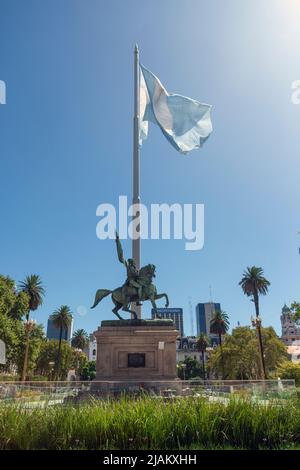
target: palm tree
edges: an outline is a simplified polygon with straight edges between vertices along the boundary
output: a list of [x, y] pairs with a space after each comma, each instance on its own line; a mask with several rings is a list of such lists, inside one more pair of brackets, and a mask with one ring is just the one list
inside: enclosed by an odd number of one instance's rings
[[29, 298], [29, 309], [26, 315], [26, 320], [29, 320], [30, 311], [35, 311], [43, 302], [43, 297], [45, 293], [45, 290], [40, 279], [39, 275], [32, 274], [32, 275], [26, 277], [24, 281], [20, 282], [19, 285], [21, 291], [26, 292]]
[[202, 331], [197, 339], [196, 345], [197, 349], [201, 352], [202, 360], [202, 364], [203, 376], [204, 380], [206, 379], [205, 370], [205, 363], [204, 358], [205, 352], [210, 343], [210, 341], [209, 339]]
[[79, 349], [84, 350], [87, 345], [88, 345], [89, 341], [89, 337], [87, 333], [84, 329], [79, 329], [74, 332], [72, 340], [72, 346]]
[[226, 334], [229, 328], [229, 318], [225, 311], [219, 310], [217, 310], [214, 315], [210, 322], [210, 333], [218, 335], [220, 348], [221, 347], [222, 349], [222, 335]]
[[55, 327], [59, 328], [59, 341], [57, 358], [56, 369], [56, 373], [57, 379], [58, 379], [60, 371], [61, 351], [62, 337], [63, 331], [64, 329], [68, 329], [72, 321], [72, 314], [70, 309], [67, 305], [63, 305], [60, 307], [55, 311], [53, 313], [50, 317], [51, 321], [52, 320]]
[[26, 381], [27, 366], [28, 362], [29, 340], [30, 332], [32, 330], [32, 326], [29, 319], [30, 315], [30, 311], [35, 311], [43, 302], [43, 298], [45, 291], [40, 278], [39, 275], [33, 274], [26, 277], [24, 281], [20, 282], [19, 285], [20, 289], [27, 294], [29, 301], [29, 308], [25, 315], [26, 320], [25, 327], [26, 340], [25, 343], [25, 352], [23, 368], [21, 381]]
[[218, 335], [220, 348], [222, 367], [222, 375], [224, 380], [224, 363], [223, 358], [222, 339], [222, 335], [226, 334], [229, 328], [229, 318], [225, 311], [220, 310], [216, 310], [214, 315], [210, 322], [210, 333]]
[[254, 323], [257, 329], [259, 344], [261, 363], [261, 367], [263, 379], [267, 378], [264, 356], [263, 347], [262, 337], [261, 332], [261, 319], [259, 315], [259, 295], [266, 295], [268, 292], [268, 287], [270, 286], [270, 282], [263, 276], [264, 273], [262, 267], [251, 266], [253, 267], [247, 267], [246, 271], [244, 271], [243, 276], [239, 284], [242, 288], [244, 295], [251, 296], [253, 301], [255, 305], [256, 321]]

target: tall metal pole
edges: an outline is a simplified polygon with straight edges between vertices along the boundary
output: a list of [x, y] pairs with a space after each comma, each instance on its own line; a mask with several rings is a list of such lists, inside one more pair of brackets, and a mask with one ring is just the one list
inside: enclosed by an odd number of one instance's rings
[[[139, 53], [138, 46], [135, 44], [134, 55], [134, 111], [133, 134], [133, 203], [137, 209], [136, 215], [134, 218], [138, 226], [137, 233], [138, 231], [138, 237], [132, 240], [132, 256], [135, 261], [137, 269], [139, 270], [141, 266], [141, 251], [140, 228], [140, 212], [139, 208], [140, 204], [140, 157], [139, 134], [139, 119], [140, 99], [139, 92], [140, 94], [139, 78], [140, 74], [139, 67]], [[137, 313], [138, 318], [141, 318], [141, 306], [132, 305], [133, 310]]]

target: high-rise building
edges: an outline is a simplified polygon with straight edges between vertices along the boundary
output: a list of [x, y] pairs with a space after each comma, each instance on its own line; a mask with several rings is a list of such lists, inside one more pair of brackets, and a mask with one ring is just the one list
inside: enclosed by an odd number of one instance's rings
[[200, 333], [204, 333], [211, 339], [212, 345], [217, 345], [219, 341], [218, 340], [218, 336], [214, 334], [210, 333], [210, 323], [216, 311], [220, 311], [221, 309], [220, 303], [209, 302], [207, 303], [198, 303], [196, 307], [196, 316], [197, 334], [199, 337]]
[[[184, 336], [183, 312], [183, 308], [157, 308], [157, 312], [160, 317], [164, 319], [172, 319], [174, 322], [176, 329], [180, 332], [180, 336]], [[151, 312], [152, 316], [152, 319], [155, 318], [155, 313], [153, 308]]]
[[[47, 338], [50, 339], [54, 339], [59, 340], [60, 334], [60, 328], [56, 327], [53, 321], [50, 316], [48, 319], [47, 326]], [[73, 316], [69, 327], [67, 328], [63, 328], [62, 333], [62, 339], [67, 341], [70, 342], [73, 334]]]

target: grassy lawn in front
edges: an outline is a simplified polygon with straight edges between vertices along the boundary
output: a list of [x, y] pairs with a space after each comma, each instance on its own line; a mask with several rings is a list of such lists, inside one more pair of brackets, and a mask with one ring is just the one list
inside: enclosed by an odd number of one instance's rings
[[208, 402], [205, 398], [189, 397], [179, 400], [159, 400], [147, 397], [134, 398], [124, 397], [117, 400], [95, 400], [89, 403], [77, 405], [59, 405], [45, 408], [29, 409], [20, 404], [0, 404], [0, 449], [99, 449], [103, 450], [128, 449], [162, 450], [185, 449], [291, 449], [300, 448], [300, 413], [299, 400], [291, 399], [280, 402], [275, 401], [266, 405], [259, 405], [244, 399], [232, 399], [226, 404], [215, 402]]

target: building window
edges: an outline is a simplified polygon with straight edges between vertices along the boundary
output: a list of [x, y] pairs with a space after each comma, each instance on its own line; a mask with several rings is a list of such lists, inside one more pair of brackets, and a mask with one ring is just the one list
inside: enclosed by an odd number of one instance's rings
[[93, 349], [92, 354], [94, 357], [96, 354], [96, 349]]

